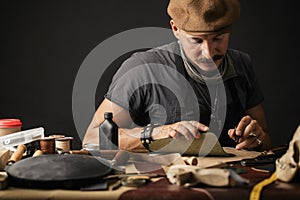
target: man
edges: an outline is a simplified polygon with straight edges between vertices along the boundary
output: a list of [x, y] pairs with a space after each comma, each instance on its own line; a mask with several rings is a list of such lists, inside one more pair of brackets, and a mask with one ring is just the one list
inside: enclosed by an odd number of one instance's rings
[[170, 0], [167, 11], [171, 18], [170, 24], [174, 34], [178, 41], [150, 50], [134, 54], [124, 62], [114, 77], [104, 100], [98, 108], [86, 133], [83, 143], [97, 143], [99, 139], [99, 126], [103, 120], [104, 112], [113, 112], [114, 120], [120, 128], [119, 133], [119, 140], [120, 148], [130, 150], [147, 149], [149, 141], [170, 137], [176, 139], [183, 139], [192, 140], [196, 138], [200, 138], [202, 133], [209, 131], [217, 135], [222, 146], [232, 146], [238, 149], [268, 149], [271, 144], [264, 112], [262, 105], [263, 97], [248, 54], [236, 50], [228, 49], [231, 27], [240, 15], [240, 0]]

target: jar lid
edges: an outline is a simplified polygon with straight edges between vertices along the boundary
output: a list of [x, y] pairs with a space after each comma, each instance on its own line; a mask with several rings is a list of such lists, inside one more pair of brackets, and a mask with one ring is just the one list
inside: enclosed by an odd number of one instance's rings
[[20, 127], [22, 126], [22, 122], [18, 119], [0, 119], [0, 128], [9, 128]]

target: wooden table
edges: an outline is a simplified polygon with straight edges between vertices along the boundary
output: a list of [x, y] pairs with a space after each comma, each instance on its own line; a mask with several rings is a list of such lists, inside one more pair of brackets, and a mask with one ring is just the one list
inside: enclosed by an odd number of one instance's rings
[[[151, 200], [157, 199], [161, 200], [188, 199], [190, 200], [195, 199], [213, 199], [217, 200], [228, 199], [232, 200], [237, 199], [239, 200], [244, 199], [248, 199], [252, 188], [254, 185], [264, 179], [269, 177], [272, 173], [254, 171], [251, 167], [236, 166], [246, 169], [246, 173], [240, 175], [250, 181], [249, 186], [230, 187], [222, 188], [202, 186], [187, 188], [170, 184], [165, 177], [159, 178], [154, 182], [152, 182], [144, 186], [137, 188], [123, 186], [116, 190], [110, 191], [90, 191], [68, 190], [61, 190], [57, 189], [53, 190], [29, 189], [15, 188], [9, 187], [8, 189], [0, 191], [0, 199], [32, 199], [30, 200], [39, 199], [70, 199], [74, 200], [79, 199], [116, 199], [125, 200], [129, 199], [142, 200]], [[266, 187], [262, 192], [262, 199], [283, 199], [287, 200], [294, 199], [300, 199], [300, 180], [296, 182], [290, 183], [285, 183], [277, 181]]]

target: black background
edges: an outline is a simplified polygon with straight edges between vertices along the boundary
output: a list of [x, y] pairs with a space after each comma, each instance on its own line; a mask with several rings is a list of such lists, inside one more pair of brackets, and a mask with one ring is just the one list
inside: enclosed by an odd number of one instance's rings
[[[20, 118], [24, 124], [23, 129], [44, 126], [46, 135], [57, 134], [63, 134], [75, 137], [74, 148], [80, 148], [80, 141], [73, 121], [72, 110], [72, 91], [75, 78], [78, 70], [85, 58], [93, 48], [109, 37], [126, 30], [141, 27], [160, 27], [169, 28], [169, 18], [166, 12], [167, 0], [128, 0], [124, 1], [118, 0], [103, 1], [99, 0], [51, 0], [45, 1], [37, 0], [17, 1], [11, 0], [9, 1], [1, 1], [0, 6], [1, 45], [0, 92], [0, 118]], [[235, 25], [232, 33], [230, 46], [249, 53], [252, 57], [257, 75], [265, 96], [264, 105], [274, 146], [288, 142], [299, 123], [300, 105], [299, 84], [299, 34], [298, 27], [299, 11], [294, 0], [281, 1], [277, 0], [241, 0], [241, 17]], [[97, 94], [95, 106], [102, 100], [106, 88], [102, 88]], [[110, 79], [101, 79], [104, 85], [108, 85]]]

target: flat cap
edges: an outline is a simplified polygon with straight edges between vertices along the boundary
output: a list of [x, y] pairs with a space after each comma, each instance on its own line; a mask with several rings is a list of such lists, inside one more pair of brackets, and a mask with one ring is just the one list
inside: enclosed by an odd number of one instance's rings
[[170, 0], [167, 10], [168, 13], [178, 27], [179, 28], [187, 32], [196, 33], [203, 33], [205, 34], [210, 33], [225, 32], [230, 30], [233, 23], [237, 20], [240, 15], [240, 0]]

